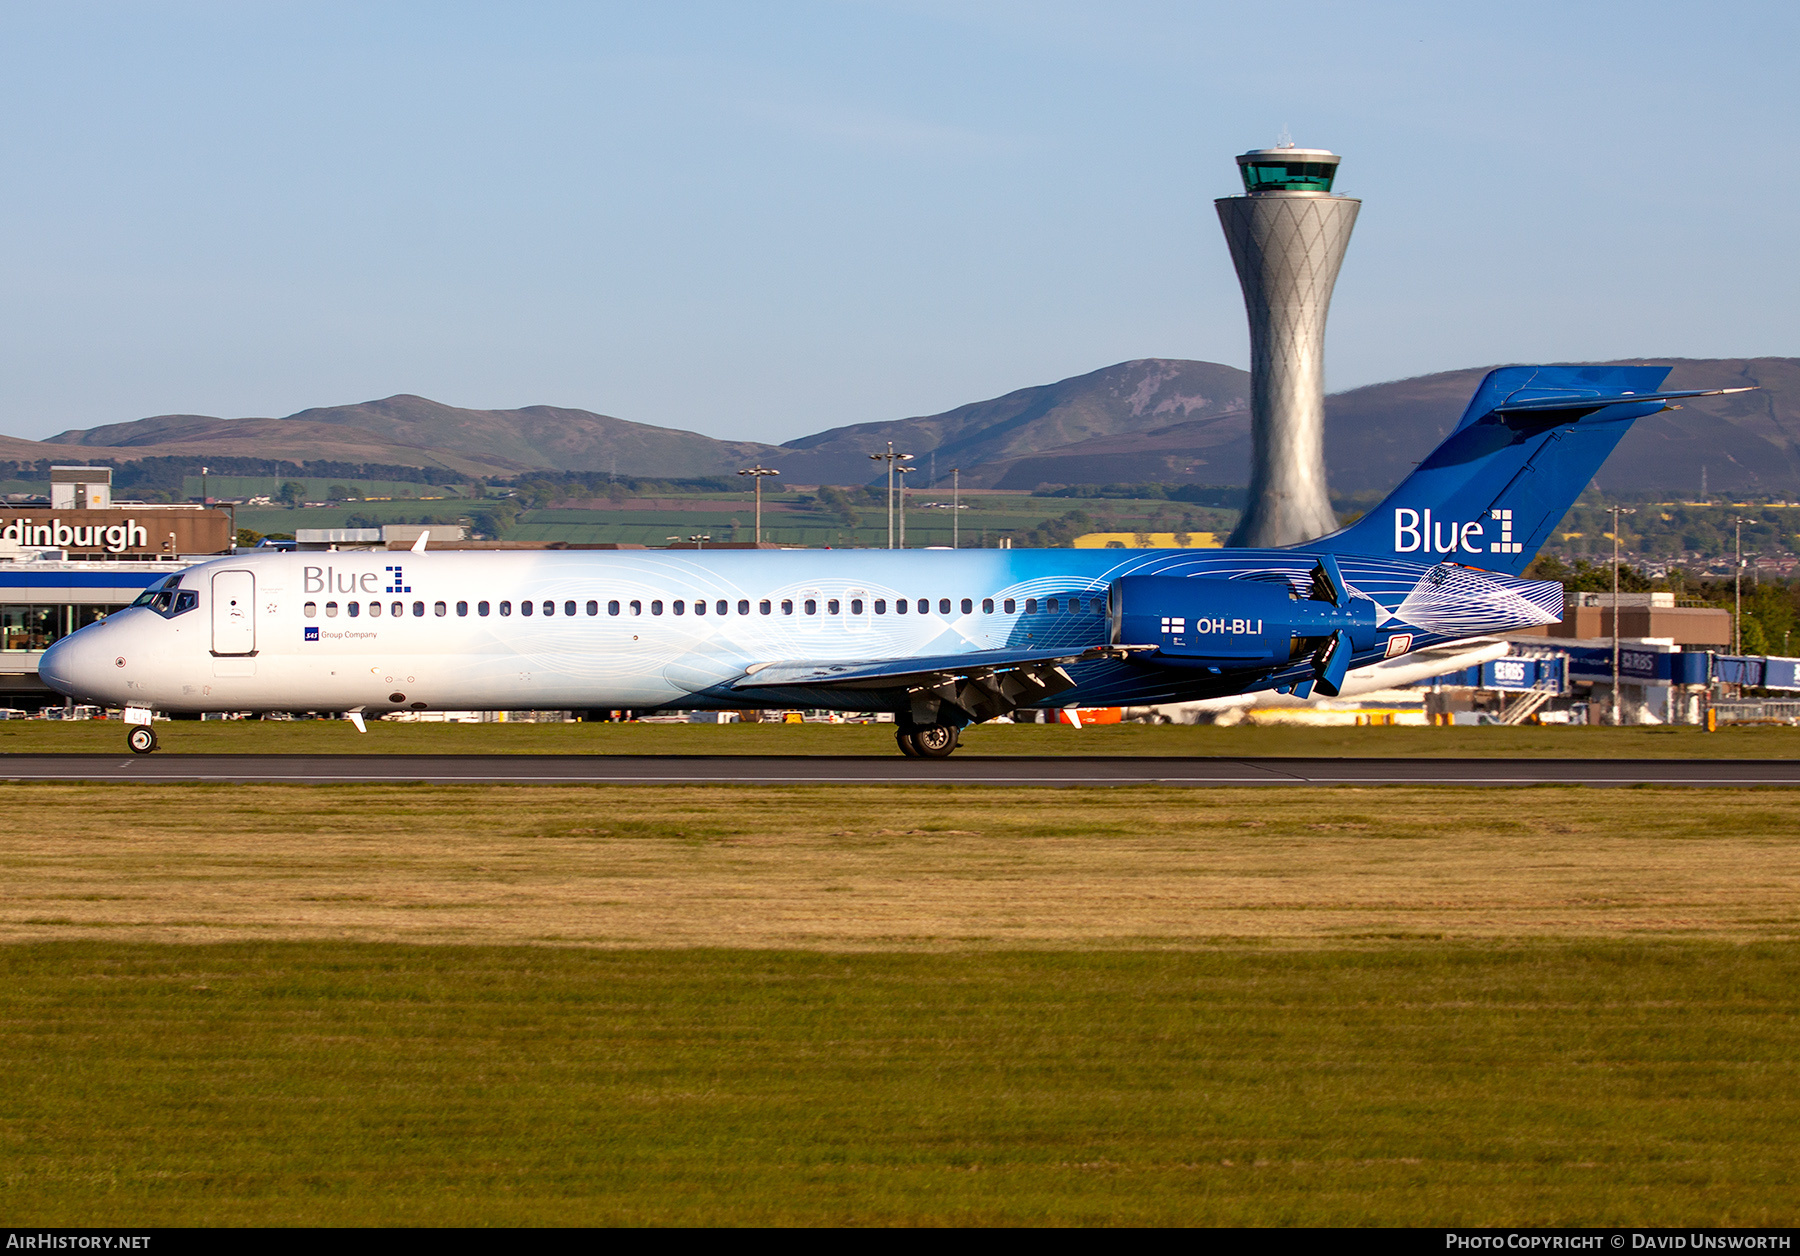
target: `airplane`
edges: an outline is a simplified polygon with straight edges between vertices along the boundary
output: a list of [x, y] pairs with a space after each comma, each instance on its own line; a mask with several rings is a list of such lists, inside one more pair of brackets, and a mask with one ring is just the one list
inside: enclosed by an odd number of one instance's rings
[[131, 751], [155, 750], [154, 712], [309, 710], [343, 712], [353, 720], [399, 711], [544, 708], [654, 711], [810, 708], [893, 714], [901, 753], [939, 759], [956, 750], [963, 728], [1026, 708], [1144, 706], [1259, 693], [1336, 696], [1350, 671], [1447, 643], [1560, 620], [1563, 587], [1521, 575], [1546, 537], [1633, 422], [1682, 399], [1745, 389], [1658, 391], [1668, 368], [1644, 366], [1515, 366], [1489, 372], [1454, 430], [1376, 509], [1339, 531], [1289, 548], [1217, 550], [429, 551], [422, 536], [412, 552], [243, 552], [196, 565], [153, 583], [132, 606], [53, 643], [40, 662], [40, 677], [63, 695], [124, 708]]

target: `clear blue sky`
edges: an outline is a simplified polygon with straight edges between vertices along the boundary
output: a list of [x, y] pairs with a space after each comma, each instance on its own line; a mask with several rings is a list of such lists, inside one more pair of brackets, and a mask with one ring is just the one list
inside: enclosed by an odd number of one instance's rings
[[917, 415], [1142, 356], [1248, 361], [1243, 310], [1210, 199], [1236, 191], [1232, 154], [1292, 136], [1345, 154], [1338, 189], [1366, 201], [1334, 304], [1328, 364], [1332, 388], [1487, 362], [1662, 355], [1800, 355], [1796, 157], [1798, 7], [1781, 3], [1447, 4], [878, 3], [31, 3], [0, 7], [1, 432], [25, 437], [158, 413], [269, 415], [411, 391], [462, 406], [570, 405], [726, 437], [781, 440], [836, 424]]

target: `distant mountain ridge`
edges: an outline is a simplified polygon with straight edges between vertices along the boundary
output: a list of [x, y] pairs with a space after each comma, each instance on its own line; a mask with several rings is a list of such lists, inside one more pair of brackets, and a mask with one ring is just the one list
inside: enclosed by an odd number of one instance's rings
[[1075, 443], [1145, 432], [1178, 421], [1206, 420], [1246, 409], [1249, 374], [1217, 363], [1143, 358], [1049, 384], [1022, 389], [988, 400], [969, 404], [937, 415], [840, 427], [789, 442], [781, 448], [797, 479], [854, 484], [868, 480], [868, 454], [890, 441], [916, 456], [934, 455], [940, 479], [957, 465], [972, 476], [971, 483], [985, 482], [985, 467]]
[[[924, 487], [934, 461], [939, 484], [957, 467], [968, 485], [1012, 488], [1147, 481], [1243, 484], [1249, 479], [1248, 373], [1219, 363], [1144, 358], [925, 416], [836, 427], [777, 446], [637, 423], [590, 411], [549, 406], [502, 410], [465, 410], [406, 393], [355, 405], [314, 408], [280, 419], [167, 415], [61, 433], [44, 443], [0, 437], [0, 459], [230, 455], [450, 467], [470, 476], [547, 469], [672, 478], [727, 474], [756, 461], [779, 468], [789, 482], [859, 484], [878, 478], [868, 455], [890, 441], [916, 458], [915, 487]], [[1597, 478], [1609, 493], [1697, 494], [1703, 466], [1712, 492], [1800, 497], [1800, 359], [1796, 358], [1633, 360], [1672, 366], [1667, 388], [1757, 386], [1761, 391], [1695, 401], [1637, 423]], [[1333, 491], [1349, 494], [1383, 491], [1398, 482], [1455, 424], [1485, 367], [1443, 372], [1354, 389], [1327, 397], [1327, 462]]]
[[[505, 471], [556, 469], [677, 477], [712, 475], [761, 456], [775, 447], [753, 442], [727, 442], [684, 431], [631, 422], [584, 410], [535, 405], [515, 410], [478, 410], [453, 407], [407, 393], [361, 404], [308, 409], [282, 419], [210, 419], [203, 416], [164, 416], [56, 434], [47, 443], [134, 448], [203, 439], [223, 441], [301, 431], [318, 443], [312, 457], [340, 459], [333, 442], [379, 445], [414, 452], [447, 452]], [[405, 458], [390, 458], [397, 465], [408, 465]]]

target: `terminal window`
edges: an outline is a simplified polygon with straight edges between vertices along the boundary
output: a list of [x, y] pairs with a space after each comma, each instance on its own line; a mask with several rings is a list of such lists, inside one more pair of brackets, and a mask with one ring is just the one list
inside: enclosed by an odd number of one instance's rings
[[55, 641], [82, 627], [105, 618], [108, 612], [118, 608], [105, 605], [16, 605], [0, 606], [0, 649], [11, 651], [28, 651], [45, 649]]

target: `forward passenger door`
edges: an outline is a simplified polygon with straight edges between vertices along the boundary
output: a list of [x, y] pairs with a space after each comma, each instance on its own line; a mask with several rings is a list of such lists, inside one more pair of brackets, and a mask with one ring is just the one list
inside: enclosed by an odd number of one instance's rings
[[242, 656], [257, 653], [254, 615], [255, 575], [249, 571], [224, 571], [214, 574], [211, 585], [212, 649], [213, 655]]

